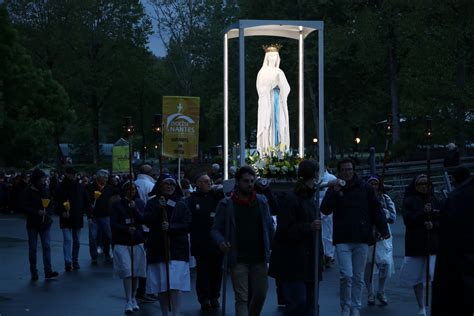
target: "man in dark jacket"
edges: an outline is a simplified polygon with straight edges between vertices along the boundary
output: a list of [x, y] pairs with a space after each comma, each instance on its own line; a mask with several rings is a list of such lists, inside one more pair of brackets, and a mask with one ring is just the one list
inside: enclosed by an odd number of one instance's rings
[[333, 242], [336, 248], [336, 255], [340, 270], [340, 294], [341, 316], [360, 316], [362, 290], [364, 286], [364, 272], [369, 244], [375, 243], [373, 235], [374, 224], [383, 238], [389, 238], [389, 232], [384, 212], [373, 188], [355, 174], [355, 163], [350, 159], [343, 159], [338, 164], [339, 179], [330, 182], [330, 186], [321, 204], [321, 212], [327, 215], [333, 213]]
[[40, 236], [43, 255], [43, 262], [45, 278], [53, 278], [58, 276], [58, 272], [53, 271], [51, 265], [50, 234], [50, 229], [52, 222], [52, 212], [49, 203], [50, 199], [45, 184], [46, 176], [44, 172], [39, 169], [35, 169], [31, 176], [31, 185], [26, 188], [22, 195], [23, 211], [25, 212], [27, 219], [28, 242], [29, 248], [29, 257], [31, 278], [34, 282], [39, 278], [36, 266], [36, 256], [38, 235]]
[[207, 310], [211, 308], [216, 308], [220, 306], [218, 299], [220, 295], [221, 282], [222, 278], [222, 262], [223, 256], [211, 238], [211, 230], [214, 220], [217, 204], [224, 196], [222, 192], [218, 192], [212, 189], [210, 177], [205, 172], [196, 176], [196, 185], [197, 189], [186, 201], [192, 214], [191, 231], [191, 253], [196, 259], [197, 267], [196, 289], [198, 297], [202, 310]]
[[65, 265], [65, 271], [69, 273], [73, 269], [77, 270], [81, 267], [78, 262], [78, 257], [80, 245], [80, 234], [83, 227], [83, 220], [84, 214], [90, 212], [91, 205], [90, 200], [84, 188], [76, 179], [76, 172], [74, 168], [68, 167], [65, 171], [65, 177], [61, 184], [56, 188], [55, 199], [56, 212], [60, 217], [60, 227], [63, 233], [63, 249]]
[[[450, 194], [441, 213], [439, 239], [439, 246], [434, 276], [431, 316], [455, 315], [464, 316], [474, 316], [474, 231], [472, 228], [474, 224], [474, 211], [472, 205], [472, 198], [474, 195], [474, 178], [470, 176], [465, 180], [458, 184], [457, 188]], [[458, 168], [455, 172], [464, 172]]]
[[120, 191], [107, 183], [108, 175], [108, 170], [101, 169], [96, 174], [96, 181], [88, 186], [88, 194], [90, 199], [93, 203], [92, 212], [88, 214], [89, 228], [89, 247], [92, 263], [96, 263], [98, 255], [97, 248], [98, 240], [97, 242], [98, 230], [100, 229], [103, 239], [103, 249], [106, 260], [106, 262], [111, 263], [110, 246], [112, 237], [110, 223], [110, 206], [115, 199], [118, 200]]
[[[218, 205], [214, 224], [211, 233], [214, 240], [223, 253], [228, 252], [227, 260], [231, 271], [235, 294], [235, 308], [237, 316], [256, 315], [260, 314], [264, 304], [268, 287], [267, 274], [267, 266], [270, 256], [270, 245], [274, 230], [273, 223], [267, 200], [264, 196], [257, 194], [254, 189], [255, 177], [255, 172], [250, 166], [243, 166], [235, 174], [236, 188], [230, 197], [220, 201]], [[249, 298], [249, 286], [253, 290]]]

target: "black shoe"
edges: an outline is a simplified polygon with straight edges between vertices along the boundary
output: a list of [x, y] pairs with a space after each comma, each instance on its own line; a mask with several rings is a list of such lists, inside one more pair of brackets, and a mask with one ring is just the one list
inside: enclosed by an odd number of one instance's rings
[[70, 264], [66, 264], [65, 267], [65, 271], [67, 272], [71, 272], [72, 270], [72, 265]]
[[72, 266], [74, 270], [79, 270], [80, 268], [80, 266], [78, 262], [73, 262], [73, 265]]
[[31, 274], [31, 280], [33, 281], [37, 281], [39, 278], [39, 276], [37, 272], [35, 272]]
[[58, 277], [59, 273], [55, 271], [50, 271], [46, 273], [45, 272], [45, 277], [46, 279], [50, 279]]
[[212, 307], [209, 301], [206, 302], [202, 303], [201, 304], [201, 310], [203, 311], [207, 311], [211, 309], [212, 309]]
[[95, 258], [91, 258], [91, 264], [93, 264], [95, 265], [99, 262], [98, 261], [97, 257], [93, 257]]
[[137, 293], [135, 297], [138, 300], [144, 303], [146, 303], [155, 302], [157, 300], [153, 298], [146, 294]]
[[105, 260], [107, 262], [105, 263], [112, 264], [113, 262], [113, 261], [111, 257], [109, 256], [107, 256]]
[[212, 308], [218, 308], [220, 307], [220, 303], [219, 303], [218, 299], [211, 299], [210, 302]]

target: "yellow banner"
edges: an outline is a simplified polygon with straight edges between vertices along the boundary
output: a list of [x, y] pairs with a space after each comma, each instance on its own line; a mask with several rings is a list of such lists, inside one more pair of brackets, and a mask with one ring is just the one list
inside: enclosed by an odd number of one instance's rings
[[163, 155], [169, 157], [193, 158], [198, 156], [199, 130], [200, 97], [163, 96]]
[[129, 171], [129, 149], [128, 145], [124, 146], [114, 146], [112, 149], [112, 167], [113, 173], [128, 173]]

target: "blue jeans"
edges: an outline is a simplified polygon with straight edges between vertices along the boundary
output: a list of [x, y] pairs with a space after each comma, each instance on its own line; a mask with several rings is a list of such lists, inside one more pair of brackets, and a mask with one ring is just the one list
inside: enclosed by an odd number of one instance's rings
[[78, 257], [80, 245], [80, 240], [81, 228], [66, 228], [62, 229], [63, 235], [63, 250], [65, 265], [71, 265], [72, 262], [78, 262]]
[[286, 303], [285, 307], [284, 316], [309, 316], [314, 315], [315, 301], [315, 290], [314, 283], [308, 282], [282, 282], [282, 286], [283, 294]]
[[97, 245], [98, 241], [97, 240], [98, 230], [102, 231], [103, 245], [103, 250], [106, 258], [110, 258], [110, 245], [112, 237], [111, 229], [110, 224], [110, 217], [106, 216], [108, 217], [94, 218], [89, 224], [89, 247], [90, 255], [92, 259], [96, 259], [98, 256], [97, 249]]
[[349, 243], [345, 244], [338, 244], [335, 246], [337, 259], [340, 270], [340, 302], [342, 311], [360, 310], [362, 304], [361, 302], [362, 290], [364, 286], [364, 273], [368, 249], [368, 244], [358, 243]]
[[50, 234], [50, 228], [42, 230], [36, 229], [27, 229], [28, 233], [29, 256], [30, 270], [31, 273], [37, 273], [36, 262], [37, 264], [37, 257], [36, 255], [37, 251], [37, 247], [38, 235], [40, 236], [42, 249], [44, 272], [47, 273], [52, 271], [51, 264]]

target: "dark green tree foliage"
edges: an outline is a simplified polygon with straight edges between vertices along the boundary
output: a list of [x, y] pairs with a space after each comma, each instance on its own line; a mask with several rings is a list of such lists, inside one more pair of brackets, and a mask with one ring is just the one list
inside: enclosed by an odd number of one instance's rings
[[3, 97], [1, 101], [0, 137], [3, 139], [2, 154], [3, 163], [7, 165], [21, 166], [39, 161], [55, 152], [57, 148], [59, 135], [63, 134], [74, 117], [74, 112], [69, 105], [68, 96], [60, 84], [52, 78], [50, 71], [36, 68], [33, 64], [30, 57], [19, 43], [17, 33], [12, 27], [5, 7], [1, 5], [0, 12], [0, 86]]
[[[77, 125], [82, 128], [74, 130], [72, 134], [80, 137], [83, 144], [85, 139], [89, 139], [90, 151], [94, 163], [98, 162], [100, 154], [99, 149], [99, 142], [108, 140], [100, 136], [119, 124], [105, 124], [125, 114], [137, 116], [141, 87], [136, 86], [144, 82], [143, 75], [138, 79], [129, 73], [129, 69], [144, 69], [142, 61], [153, 61], [147, 56], [146, 46], [151, 29], [151, 24], [140, 1], [128, 0], [105, 1], [85, 0], [65, 0], [37, 1], [13, 0], [7, 2], [14, 22], [25, 36], [25, 43], [32, 52], [38, 64], [51, 69], [54, 76], [65, 86], [78, 115]], [[121, 129], [115, 132], [107, 133], [120, 136]]]

